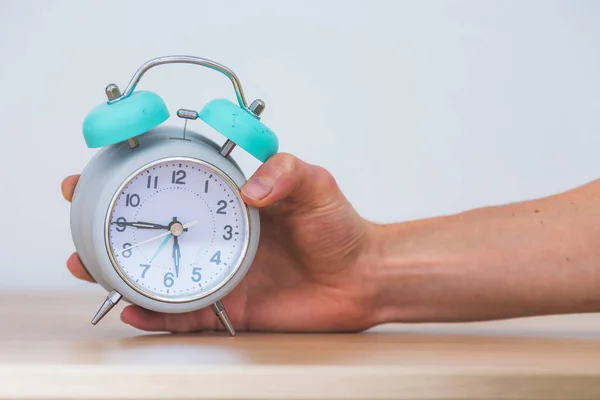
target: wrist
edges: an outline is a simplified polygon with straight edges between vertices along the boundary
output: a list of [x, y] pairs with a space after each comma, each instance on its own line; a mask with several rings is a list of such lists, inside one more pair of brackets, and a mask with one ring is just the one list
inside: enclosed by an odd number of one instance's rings
[[438, 286], [436, 270], [442, 265], [443, 260], [439, 259], [439, 252], [426, 250], [428, 232], [435, 231], [435, 225], [441, 224], [441, 218], [394, 224], [376, 224], [373, 229], [375, 238], [371, 250], [370, 262], [367, 268], [371, 283], [371, 302], [373, 310], [374, 325], [397, 322], [412, 322], [428, 320], [432, 310], [430, 300], [438, 295], [434, 288]]
[[425, 252], [426, 256], [421, 256], [423, 247], [422, 238], [426, 230], [435, 224], [439, 223], [439, 219], [432, 219], [405, 223], [387, 224], [370, 223], [367, 238], [365, 249], [359, 261], [365, 287], [365, 303], [369, 309], [364, 311], [369, 317], [368, 325], [373, 326], [389, 323], [423, 320], [425, 302], [422, 298], [424, 293], [428, 291], [434, 277], [434, 265], [440, 265], [435, 258], [435, 252]]

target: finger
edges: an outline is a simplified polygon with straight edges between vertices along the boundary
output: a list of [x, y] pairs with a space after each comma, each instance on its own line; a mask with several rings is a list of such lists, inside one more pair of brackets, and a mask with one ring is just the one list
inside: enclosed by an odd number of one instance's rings
[[78, 175], [74, 175], [68, 177], [63, 180], [61, 187], [63, 196], [66, 200], [70, 202], [72, 199], [73, 193], [80, 176]]
[[329, 172], [323, 168], [309, 164], [287, 153], [278, 153], [268, 159], [253, 175], [241, 189], [243, 199], [247, 204], [257, 207], [265, 207], [284, 199], [293, 202], [295, 206], [320, 206], [341, 198], [341, 194], [335, 180]]
[[181, 333], [208, 330], [216, 330], [218, 321], [213, 313], [210, 309], [206, 309], [184, 313], [172, 313], [174, 314], [161, 313], [145, 309], [136, 305], [130, 305], [125, 307], [121, 313], [121, 320], [126, 323], [138, 329], [146, 331], [160, 331]]
[[67, 260], [67, 267], [71, 274], [75, 276], [76, 278], [90, 282], [95, 283], [95, 281], [87, 271], [84, 266], [79, 257], [77, 253], [73, 253]]

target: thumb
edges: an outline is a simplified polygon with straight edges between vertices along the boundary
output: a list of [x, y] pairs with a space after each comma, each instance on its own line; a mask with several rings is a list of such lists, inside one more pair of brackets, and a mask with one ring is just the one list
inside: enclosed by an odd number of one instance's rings
[[342, 198], [341, 193], [334, 179], [328, 171], [321, 167], [309, 164], [290, 154], [284, 153], [277, 153], [271, 157], [262, 165], [257, 170], [241, 189], [243, 199], [248, 205], [256, 207], [265, 207], [284, 200], [292, 204], [296, 207], [320, 207]]

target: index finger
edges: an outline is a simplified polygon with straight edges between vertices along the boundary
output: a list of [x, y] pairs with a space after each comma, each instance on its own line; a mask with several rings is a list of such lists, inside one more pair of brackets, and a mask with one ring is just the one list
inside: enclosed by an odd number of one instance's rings
[[79, 179], [80, 175], [73, 175], [64, 179], [61, 186], [63, 196], [66, 200], [70, 202], [72, 199], [73, 193], [76, 185]]

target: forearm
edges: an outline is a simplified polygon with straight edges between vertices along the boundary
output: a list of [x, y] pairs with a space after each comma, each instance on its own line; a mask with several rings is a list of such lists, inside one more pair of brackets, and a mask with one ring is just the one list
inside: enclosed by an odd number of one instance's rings
[[403, 321], [457, 321], [493, 319], [535, 315], [600, 311], [600, 180], [562, 194], [537, 200], [479, 209], [450, 216], [406, 223], [380, 226], [378, 230], [379, 244], [376, 251], [381, 262], [370, 268], [377, 281], [375, 302], [380, 310], [380, 322]]

